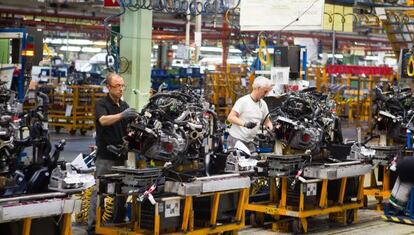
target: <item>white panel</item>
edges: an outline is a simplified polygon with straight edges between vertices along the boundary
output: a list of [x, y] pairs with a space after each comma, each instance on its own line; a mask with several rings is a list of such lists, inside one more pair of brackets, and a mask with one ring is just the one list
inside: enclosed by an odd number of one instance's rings
[[[246, 1], [241, 1], [240, 19], [241, 31], [261, 31], [282, 30], [322, 30], [323, 26], [324, 4], [324, 0], [250, 0]], [[291, 26], [285, 27], [291, 23]], [[299, 20], [295, 20], [299, 17]]]
[[80, 200], [64, 199], [53, 199], [49, 200], [32, 202], [27, 204], [21, 204], [6, 206], [0, 206], [0, 222], [4, 222], [14, 220], [18, 220], [26, 218], [34, 218], [45, 217], [53, 215], [57, 215], [67, 213], [80, 212], [81, 202]]

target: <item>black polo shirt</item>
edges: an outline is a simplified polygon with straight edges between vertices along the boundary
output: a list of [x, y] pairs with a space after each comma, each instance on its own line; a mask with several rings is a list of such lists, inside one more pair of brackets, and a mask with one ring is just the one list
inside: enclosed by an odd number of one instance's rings
[[123, 119], [109, 126], [102, 126], [98, 120], [103, 116], [108, 115], [112, 115], [120, 113], [130, 106], [124, 101], [120, 100], [119, 107], [107, 94], [107, 96], [97, 101], [95, 111], [96, 136], [97, 154], [97, 158], [112, 160], [119, 160], [119, 157], [107, 150], [106, 146], [111, 145], [117, 145], [122, 144], [122, 138], [127, 135], [127, 120]]

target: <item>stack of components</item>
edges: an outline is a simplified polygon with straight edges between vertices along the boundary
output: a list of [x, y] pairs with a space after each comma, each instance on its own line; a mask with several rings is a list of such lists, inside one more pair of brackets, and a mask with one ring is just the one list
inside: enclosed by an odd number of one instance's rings
[[340, 120], [333, 111], [335, 107], [334, 101], [330, 99], [326, 96], [315, 92], [312, 88], [299, 92], [293, 92], [285, 94], [284, 100], [280, 106], [270, 111], [270, 115], [272, 119], [274, 128], [272, 138], [282, 143], [287, 148], [300, 152], [311, 151], [312, 154], [317, 154], [323, 148], [330, 144], [338, 143], [342, 143], [342, 135], [340, 125]]
[[275, 177], [286, 176], [294, 175], [298, 168], [299, 170], [302, 166], [303, 161], [302, 159], [302, 155], [280, 155], [271, 153], [262, 154], [262, 156], [267, 160], [268, 166], [268, 175], [271, 176]]
[[122, 193], [127, 193], [137, 192], [137, 189], [145, 188], [149, 185], [154, 184], [158, 180], [162, 173], [160, 168], [133, 169], [120, 166], [121, 167], [113, 167], [113, 172], [123, 176], [121, 181], [122, 183], [121, 189]]
[[[381, 134], [385, 134], [389, 140], [390, 140], [395, 144], [405, 144], [407, 140], [407, 130], [414, 131], [413, 118], [414, 120], [414, 103], [411, 89], [409, 88], [400, 89], [396, 83], [395, 87], [385, 82], [385, 84], [381, 84], [376, 87], [373, 107], [374, 111], [373, 110], [374, 124], [373, 129]], [[380, 143], [384, 145], [389, 145], [389, 143]]]

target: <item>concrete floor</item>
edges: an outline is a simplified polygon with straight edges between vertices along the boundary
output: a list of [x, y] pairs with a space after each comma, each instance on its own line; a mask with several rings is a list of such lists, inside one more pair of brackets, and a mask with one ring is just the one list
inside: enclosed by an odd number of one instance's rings
[[[309, 229], [308, 234], [341, 234], [364, 235], [372, 234], [379, 235], [397, 235], [414, 234], [414, 226], [383, 221], [381, 218], [381, 213], [368, 209], [362, 209], [358, 211], [359, 221], [351, 225], [346, 226], [338, 224], [333, 223], [329, 223], [327, 216], [316, 217], [309, 220]], [[276, 233], [271, 231], [270, 227], [268, 228], [248, 228], [243, 230], [238, 233], [241, 235], [248, 235], [252, 234], [256, 235], [279, 234], [290, 234], [288, 233]]]
[[[351, 225], [345, 226], [338, 224], [329, 223], [326, 216], [311, 218], [309, 221], [309, 234], [341, 234], [364, 235], [368, 234], [383, 235], [393, 235], [414, 234], [414, 226], [407, 225], [382, 221], [380, 213], [373, 210], [365, 209], [361, 209], [359, 212], [359, 221]], [[76, 157], [80, 152], [89, 153], [89, 145], [94, 144], [94, 140], [92, 138], [92, 133], [88, 132], [86, 136], [80, 136], [78, 132], [74, 137], [65, 133], [59, 134], [51, 133], [52, 142], [55, 142], [61, 139], [66, 139], [67, 143], [60, 157], [68, 161], [70, 161]], [[286, 233], [276, 233], [272, 232], [269, 225], [261, 228], [255, 228], [249, 227], [239, 232], [239, 234], [248, 235], [285, 234]], [[350, 140], [356, 140], [356, 129], [354, 125], [345, 125], [343, 129], [344, 138]], [[82, 235], [86, 234], [85, 226], [73, 224], [73, 235]]]
[[89, 146], [95, 144], [95, 141], [92, 136], [92, 132], [87, 132], [86, 136], [81, 136], [78, 132], [76, 135], [72, 136], [67, 133], [64, 132], [59, 134], [53, 132], [50, 134], [51, 140], [51, 141], [53, 145], [62, 139], [66, 139], [66, 144], [63, 152], [61, 152], [60, 157], [61, 160], [71, 161], [78, 156], [79, 153], [89, 153], [90, 151]]
[[[329, 223], [327, 216], [322, 216], [309, 219], [309, 229], [308, 234], [313, 234], [330, 235], [334, 234], [353, 235], [368, 235], [372, 234], [379, 235], [401, 235], [414, 234], [414, 225], [408, 225], [384, 221], [381, 218], [381, 213], [370, 209], [362, 209], [358, 211], [359, 221], [347, 226], [334, 223]], [[291, 234], [289, 233], [280, 233], [272, 232], [270, 224], [263, 227], [255, 228], [248, 226], [239, 232], [240, 235], [259, 235], [282, 234]], [[73, 235], [86, 235], [86, 226], [73, 224]]]

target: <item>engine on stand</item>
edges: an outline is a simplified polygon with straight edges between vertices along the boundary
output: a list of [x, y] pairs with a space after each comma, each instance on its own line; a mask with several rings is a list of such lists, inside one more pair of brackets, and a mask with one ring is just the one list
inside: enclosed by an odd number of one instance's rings
[[364, 161], [374, 166], [371, 175], [370, 185], [364, 189], [365, 202], [368, 196], [374, 196], [377, 200], [377, 209], [382, 209], [383, 206], [382, 201], [390, 197], [392, 187], [399, 187], [398, 174], [395, 173], [395, 169], [398, 162], [404, 159], [405, 156], [412, 155], [412, 138], [414, 111], [412, 92], [410, 88], [401, 88], [396, 81], [392, 84], [386, 82], [378, 83], [373, 92], [372, 123], [368, 137], [363, 142], [361, 136], [358, 142], [352, 146], [351, 154], [348, 159]]
[[203, 161], [206, 155], [211, 154], [221, 148], [219, 128], [217, 116], [212, 110], [209, 104], [199, 95], [188, 88], [184, 88], [179, 91], [175, 91], [158, 93], [151, 97], [148, 104], [144, 107], [139, 117], [129, 124], [127, 141], [132, 150], [136, 151], [143, 157], [164, 163], [168, 162], [175, 166], [192, 164], [194, 169], [198, 169], [198, 164]]
[[[176, 195], [192, 197], [219, 191], [246, 189], [250, 186], [250, 179], [237, 174], [219, 175], [211, 176], [209, 167], [218, 154], [222, 153], [221, 132], [217, 115], [203, 97], [196, 93], [188, 87], [174, 91], [161, 91], [150, 97], [149, 102], [135, 118], [129, 122], [127, 129], [128, 133], [121, 146], [107, 146], [109, 150], [121, 158], [127, 159], [127, 167], [119, 166], [111, 168], [114, 174], [105, 175], [98, 179], [99, 193], [114, 203], [109, 205], [121, 205], [130, 197], [133, 203], [140, 203], [145, 214], [142, 219], [149, 222], [140, 225], [144, 228], [154, 227], [152, 211], [155, 205], [161, 206], [165, 209], [162, 214], [162, 220], [169, 223], [161, 223], [161, 229], [178, 229], [179, 212], [175, 211], [173, 216], [168, 216], [170, 209], [169, 197]], [[102, 214], [102, 223], [117, 221], [116, 216], [123, 213], [117, 211], [115, 206], [104, 206]], [[198, 199], [194, 202], [205, 206], [200, 206], [201, 214], [212, 209], [209, 205], [210, 197]], [[183, 211], [185, 202], [175, 197], [174, 202], [175, 210]]]
[[[306, 212], [313, 213], [320, 208], [330, 208], [336, 211], [346, 212], [346, 223], [352, 223], [357, 209], [361, 207], [361, 196], [364, 175], [371, 170], [371, 165], [362, 161], [348, 159], [352, 144], [344, 144], [343, 139], [340, 119], [335, 112], [335, 102], [326, 95], [317, 92], [311, 87], [298, 92], [289, 92], [278, 98], [270, 97], [265, 98], [270, 110], [269, 114], [273, 125], [273, 130], [266, 129], [262, 126], [262, 132], [256, 138], [257, 146], [273, 146], [272, 152], [259, 152], [254, 185], [251, 190], [256, 193], [250, 196], [251, 203], [247, 209], [253, 211], [265, 211], [275, 207], [281, 210], [289, 210], [285, 213], [278, 211], [267, 214], [298, 217], [294, 224], [301, 224], [306, 232], [306, 217], [295, 213]], [[262, 204], [266, 201], [270, 201], [270, 204]], [[327, 213], [334, 218], [334, 213]], [[323, 214], [326, 212], [319, 212], [316, 214]], [[267, 187], [262, 186], [264, 181]], [[341, 208], [345, 205], [348, 209]]]
[[[49, 140], [47, 124], [47, 119], [48, 97], [40, 92], [36, 94], [41, 100], [41, 105], [32, 110], [22, 112], [20, 104], [16, 102], [14, 93], [6, 88], [0, 88], [0, 110], [2, 115], [0, 120], [0, 195], [9, 197], [24, 194], [29, 194], [45, 192], [49, 191], [48, 186], [51, 173], [56, 167], [60, 151], [62, 151], [65, 144], [64, 139], [55, 145], [55, 149], [52, 154], [52, 145]], [[23, 152], [27, 147], [31, 147], [32, 155], [23, 159]]]
[[[256, 138], [260, 144], [273, 143], [273, 153], [260, 154], [267, 158], [269, 175], [274, 176], [290, 175], [295, 173], [304, 166], [318, 160], [325, 161], [334, 161], [329, 153], [329, 149], [336, 145], [342, 144], [342, 134], [340, 120], [334, 113], [335, 106], [334, 102], [325, 95], [318, 93], [312, 88], [307, 89], [299, 92], [292, 92], [288, 93], [283, 96], [279, 106], [271, 110], [269, 114], [273, 124], [273, 130], [268, 130], [263, 134], [259, 134]], [[270, 108], [274, 105], [269, 104]], [[272, 102], [270, 98], [268, 102]]]

